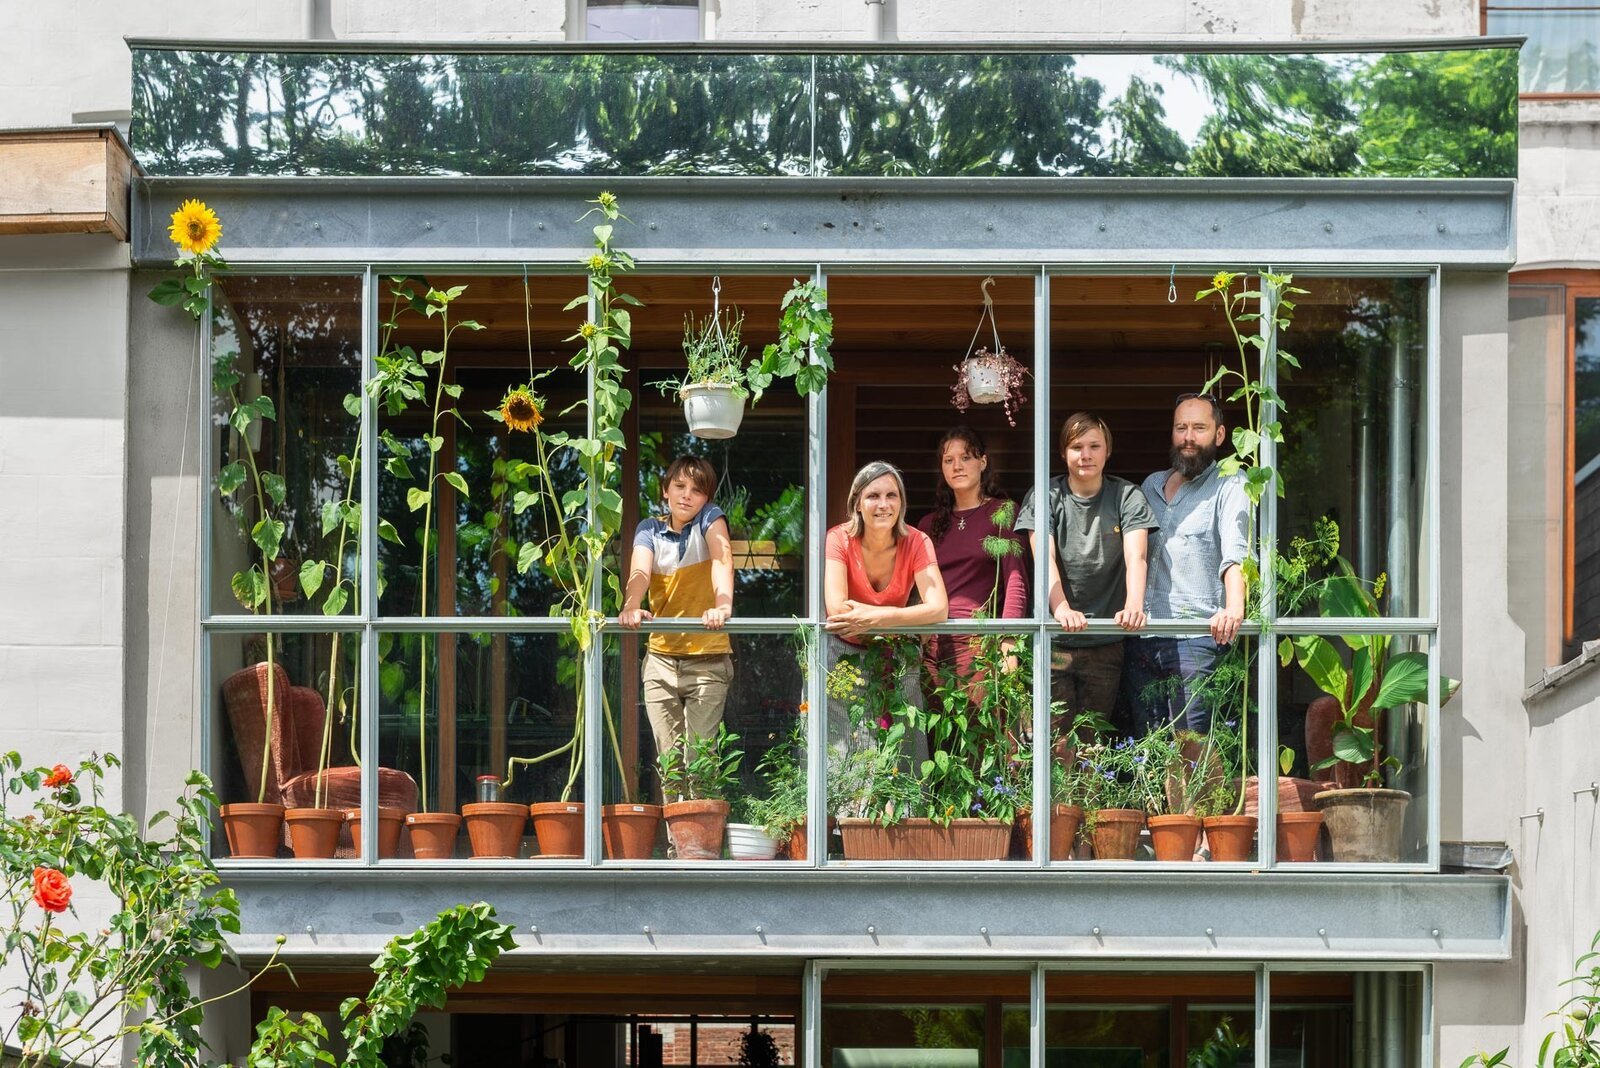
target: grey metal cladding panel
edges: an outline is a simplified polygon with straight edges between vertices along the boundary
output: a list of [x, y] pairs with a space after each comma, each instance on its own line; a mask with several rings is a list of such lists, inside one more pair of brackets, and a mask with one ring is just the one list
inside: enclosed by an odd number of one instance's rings
[[221, 253], [237, 263], [361, 262], [435, 264], [522, 262], [575, 266], [590, 250], [589, 224], [575, 221], [602, 187], [617, 193], [632, 224], [619, 227], [618, 243], [645, 262], [851, 263], [1106, 263], [1131, 262], [1329, 264], [1441, 264], [1508, 268], [1514, 259], [1514, 183], [1506, 180], [1319, 180], [957, 179], [703, 179], [623, 179], [607, 183], [584, 179], [143, 179], [136, 186], [134, 250], [141, 263], [170, 262], [167, 220], [183, 199], [197, 196], [219, 212], [224, 228]]
[[1502, 876], [1206, 873], [1203, 878], [1175, 874], [836, 872], [485, 870], [295, 870], [285, 865], [231, 869], [226, 879], [240, 894], [244, 930], [233, 945], [248, 957], [268, 954], [279, 932], [289, 937], [284, 951], [292, 957], [369, 959], [390, 937], [410, 931], [453, 903], [487, 899], [517, 931], [518, 954], [527, 957], [918, 957], [981, 960], [1358, 960], [1385, 961], [1508, 960], [1510, 880]]

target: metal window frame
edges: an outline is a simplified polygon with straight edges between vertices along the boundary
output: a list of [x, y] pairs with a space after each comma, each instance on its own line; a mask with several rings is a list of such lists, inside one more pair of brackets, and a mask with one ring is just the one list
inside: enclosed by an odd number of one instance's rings
[[[212, 593], [212, 396], [208, 374], [202, 420], [201, 586], [198, 595], [202, 654], [199, 675], [203, 766], [210, 770], [213, 738], [209, 636], [216, 633], [361, 633], [362, 805], [367, 812], [376, 809], [379, 729], [377, 639], [382, 633], [560, 632], [566, 621], [535, 617], [380, 616], [377, 598], [378, 411], [375, 399], [363, 393], [361, 599], [351, 615], [330, 618], [313, 615], [263, 617], [209, 613]], [[1427, 563], [1428, 616], [1344, 621], [1314, 617], [1274, 617], [1266, 627], [1246, 626], [1244, 633], [1264, 637], [1257, 661], [1258, 703], [1276, 709], [1276, 667], [1267, 651], [1276, 636], [1288, 634], [1378, 633], [1421, 636], [1434, 658], [1439, 655], [1440, 553], [1439, 509], [1440, 265], [1361, 262], [1276, 266], [1298, 277], [1427, 278], [1425, 363]], [[743, 260], [737, 253], [709, 248], [704, 259], [650, 262], [648, 274], [807, 274], [825, 286], [830, 270], [850, 277], [893, 274], [944, 276], [992, 273], [1034, 278], [1035, 397], [1049, 397], [1051, 367], [1049, 318], [1051, 278], [1117, 275], [1157, 277], [1163, 269], [1210, 272], [1218, 261], [1163, 262], [987, 261], [929, 263], [915, 259], [821, 262]], [[382, 277], [426, 271], [476, 277], [505, 277], [517, 267], [537, 268], [541, 275], [584, 276], [569, 262], [462, 263], [407, 261], [234, 263], [229, 274], [360, 277], [363, 381], [370, 379], [377, 354]], [[809, 812], [814, 826], [826, 827], [826, 703], [823, 691], [822, 567], [811, 566], [806, 584], [806, 619], [734, 619], [726, 627], [729, 634], [789, 633], [803, 621], [813, 638], [806, 692], [812, 714], [808, 727]], [[586, 866], [698, 870], [739, 862], [607, 861], [601, 855], [599, 802], [603, 796], [603, 636], [591, 651], [586, 709]], [[1019, 620], [962, 621], [902, 630], [916, 632], [1032, 631], [1036, 645], [1033, 685], [1035, 738], [1048, 738], [1050, 619], [1045, 591], [1049, 561], [1036, 554], [1032, 616]], [[1438, 871], [1442, 771], [1436, 671], [1430, 679], [1427, 714], [1428, 855], [1425, 861], [1383, 865], [1318, 863], [1317, 872]], [[806, 441], [807, 531], [812, 544], [821, 545], [825, 531], [827, 390], [809, 397]], [[1034, 859], [1005, 867], [1148, 871], [1174, 870], [1177, 865], [1048, 860], [1048, 820], [1035, 820]], [[1034, 499], [1047, 500], [1054, 412], [1047, 403], [1034, 403]], [[869, 870], [993, 870], [994, 863], [828, 862], [824, 833], [804, 865]], [[1275, 768], [1276, 716], [1259, 717], [1257, 768]], [[408, 867], [453, 863], [380, 861], [376, 857], [376, 820], [363, 821], [362, 865]], [[1048, 747], [1035, 745], [1034, 811], [1048, 811]], [[1211, 870], [1275, 868], [1272, 835], [1263, 832], [1255, 861], [1205, 864]], [[1277, 546], [1276, 501], [1264, 498], [1258, 545]], [[1146, 633], [1195, 634], [1203, 630], [1192, 620], [1156, 620]], [[1276, 809], [1276, 790], [1260, 791], [1261, 826], [1271, 828]], [[203, 355], [210, 366], [213, 315], [209, 305], [202, 334]], [[657, 622], [646, 630], [697, 631], [699, 624]], [[1091, 625], [1090, 633], [1122, 633], [1103, 620]], [[1275, 358], [1265, 361], [1266, 383], [1276, 383]], [[1268, 464], [1277, 452], [1270, 442], [1262, 447]], [[566, 864], [517, 861], [538, 869]], [[1272, 579], [1264, 574], [1264, 593], [1271, 595]]]

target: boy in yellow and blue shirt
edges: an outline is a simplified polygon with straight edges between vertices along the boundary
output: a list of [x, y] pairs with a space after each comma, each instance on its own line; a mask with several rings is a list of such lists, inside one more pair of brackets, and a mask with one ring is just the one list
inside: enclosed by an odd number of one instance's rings
[[[661, 486], [667, 515], [644, 519], [636, 529], [620, 626], [633, 629], [647, 619], [699, 617], [709, 632], [719, 631], [732, 612], [733, 568], [729, 526], [723, 512], [709, 501], [717, 481], [712, 464], [697, 456], [680, 456], [668, 467]], [[685, 735], [707, 737], [715, 735], [723, 717], [725, 701], [733, 675], [730, 639], [721, 633], [651, 633], [641, 675], [643, 696], [659, 754], [680, 744]], [[648, 592], [650, 610], [640, 607]]]

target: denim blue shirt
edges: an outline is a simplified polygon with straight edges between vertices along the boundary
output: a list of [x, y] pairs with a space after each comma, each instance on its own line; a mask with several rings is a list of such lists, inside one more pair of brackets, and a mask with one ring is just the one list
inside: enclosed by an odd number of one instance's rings
[[1247, 494], [1239, 477], [1220, 478], [1215, 462], [1196, 478], [1182, 482], [1170, 503], [1162, 491], [1172, 471], [1159, 471], [1146, 478], [1141, 486], [1158, 525], [1151, 535], [1145, 609], [1150, 619], [1209, 617], [1224, 607], [1225, 593], [1222, 576], [1230, 566], [1241, 564], [1248, 554], [1250, 512]]

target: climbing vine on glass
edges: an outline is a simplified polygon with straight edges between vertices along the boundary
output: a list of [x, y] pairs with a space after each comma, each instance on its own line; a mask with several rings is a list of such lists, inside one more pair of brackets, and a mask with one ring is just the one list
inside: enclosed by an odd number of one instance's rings
[[[1264, 272], [1259, 276], [1260, 288], [1232, 290], [1235, 282], [1247, 276], [1220, 270], [1212, 279], [1212, 286], [1196, 294], [1196, 302], [1215, 297], [1221, 305], [1237, 348], [1238, 365], [1221, 364], [1204, 384], [1201, 392], [1215, 396], [1224, 404], [1243, 404], [1244, 421], [1228, 435], [1233, 452], [1217, 461], [1221, 477], [1242, 475], [1251, 504], [1258, 505], [1268, 486], [1274, 486], [1280, 496], [1284, 490], [1276, 470], [1259, 462], [1262, 440], [1283, 441], [1281, 421], [1263, 417], [1269, 404], [1280, 414], [1285, 407], [1281, 396], [1263, 380], [1270, 339], [1258, 329], [1262, 317], [1258, 307], [1272, 310], [1272, 341], [1290, 327], [1295, 306], [1290, 297], [1308, 292], [1292, 285], [1293, 275]], [[1273, 350], [1279, 365], [1298, 369], [1299, 361], [1279, 346]], [[1235, 384], [1232, 392], [1223, 397], [1220, 390]]]

